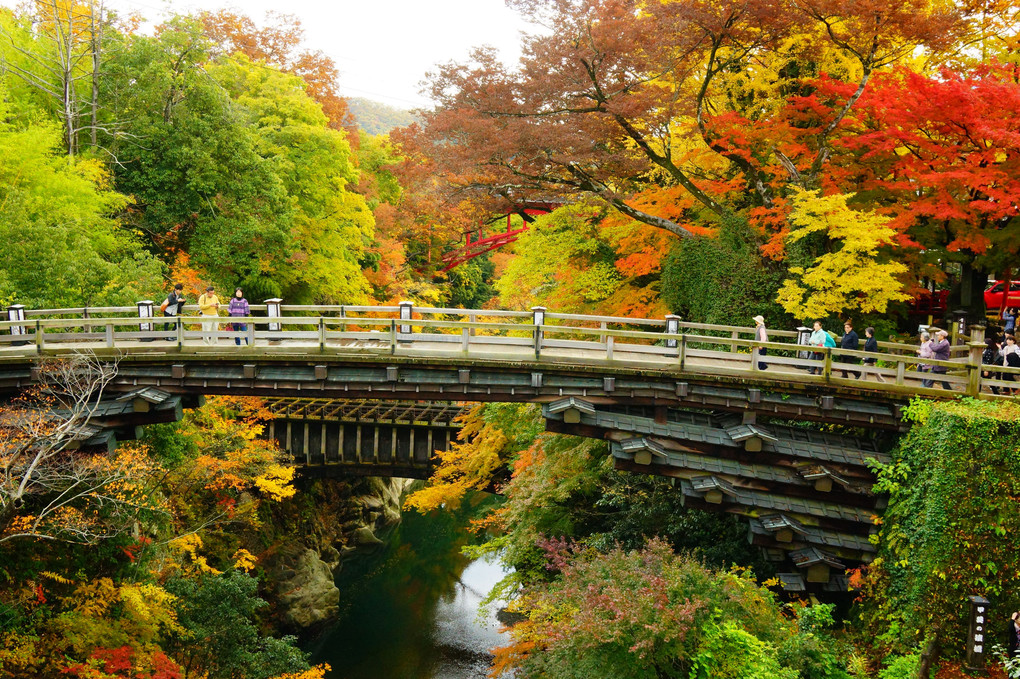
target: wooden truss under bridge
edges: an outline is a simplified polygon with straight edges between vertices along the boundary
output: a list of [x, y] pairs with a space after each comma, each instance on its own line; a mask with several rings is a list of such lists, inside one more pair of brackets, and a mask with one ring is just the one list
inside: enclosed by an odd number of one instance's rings
[[[986, 400], [1012, 399], [1001, 390], [1017, 384], [1002, 377], [1020, 374], [1020, 369], [1001, 367], [991, 378], [981, 375], [982, 329], [976, 328], [946, 361], [917, 358], [914, 345], [880, 342], [877, 353], [803, 346], [794, 330], [772, 329], [769, 343], [756, 342], [753, 328], [687, 323], [676, 317], [649, 319], [560, 314], [539, 307], [529, 311], [420, 308], [409, 303], [391, 307], [277, 306], [277, 315], [246, 318], [246, 331], [204, 328], [199, 317], [176, 317], [167, 327], [133, 308], [28, 310], [22, 319], [0, 322], [0, 398], [12, 397], [40, 383], [40, 362], [85, 352], [116, 365], [116, 374], [105, 390], [115, 402], [101, 412], [130, 436], [134, 426], [175, 417], [178, 410], [208, 394], [254, 395], [279, 400], [280, 415], [272, 433], [303, 468], [325, 473], [425, 476], [433, 451], [449, 444], [458, 403], [519, 402], [543, 404], [548, 429], [605, 440], [618, 468], [670, 477], [687, 504], [746, 516], [751, 540], [777, 555], [789, 555], [801, 577], [789, 578], [788, 587], [838, 587], [842, 569], [869, 559], [873, 516], [882, 514], [882, 498], [874, 495], [866, 458], [883, 459], [875, 442], [807, 431], [789, 423], [810, 421], [850, 426], [878, 437], [903, 431], [900, 409], [915, 395], [944, 399], [966, 395]], [[945, 367], [946, 373], [918, 372], [919, 364]], [[103, 446], [103, 439], [90, 436], [82, 447]], [[862, 366], [864, 357], [877, 359], [876, 366]]]
[[[515, 209], [506, 214], [506, 231], [485, 237], [484, 232], [484, 224], [480, 221], [477, 230], [465, 232], [465, 243], [462, 247], [443, 256], [444, 267], [441, 271], [445, 272], [485, 253], [516, 241], [519, 236], [527, 231], [530, 223], [536, 215], [548, 214], [561, 205], [560, 203], [531, 201], [523, 203]], [[521, 228], [513, 229], [511, 220], [513, 215], [520, 215], [523, 221]], [[502, 218], [498, 218], [488, 222], [491, 224]]]

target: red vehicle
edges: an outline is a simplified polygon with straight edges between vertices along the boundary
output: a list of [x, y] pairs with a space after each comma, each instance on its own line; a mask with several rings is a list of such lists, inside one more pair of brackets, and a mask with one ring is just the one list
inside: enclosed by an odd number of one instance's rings
[[[984, 293], [984, 298], [986, 310], [990, 315], [998, 316], [1001, 308], [1004, 292], [1004, 281], [995, 281]], [[1012, 280], [1009, 285], [1007, 307], [1020, 307], [1020, 281]]]

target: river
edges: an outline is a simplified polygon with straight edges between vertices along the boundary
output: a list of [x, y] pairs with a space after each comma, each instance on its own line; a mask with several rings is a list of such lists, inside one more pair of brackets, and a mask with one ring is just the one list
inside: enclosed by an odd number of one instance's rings
[[[473, 561], [461, 554], [461, 548], [471, 540], [467, 526], [469, 512], [435, 512], [427, 516], [408, 511], [377, 553], [351, 560], [341, 570], [337, 578], [343, 609], [341, 619], [312, 645], [313, 662], [328, 662], [332, 668], [329, 679], [480, 679], [486, 677], [491, 657], [488, 649], [508, 643], [495, 619], [495, 606], [491, 606], [481, 621], [478, 613], [481, 600], [504, 575], [500, 565], [482, 560]], [[474, 507], [493, 500], [480, 495], [472, 498]]]

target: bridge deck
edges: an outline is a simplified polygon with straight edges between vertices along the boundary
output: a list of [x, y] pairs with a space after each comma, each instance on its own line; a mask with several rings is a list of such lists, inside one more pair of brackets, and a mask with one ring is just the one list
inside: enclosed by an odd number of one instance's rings
[[[168, 331], [156, 319], [121, 316], [123, 308], [83, 310], [93, 317], [75, 317], [76, 310], [35, 311], [29, 320], [0, 322], [0, 365], [23, 365], [39, 356], [61, 356], [83, 351], [155, 363], [173, 363], [218, 359], [252, 361], [353, 359], [384, 364], [396, 360], [435, 365], [508, 364], [587, 370], [610, 376], [635, 370], [714, 378], [739, 377], [770, 385], [822, 385], [829, 392], [871, 392], [897, 402], [919, 393], [939, 399], [964, 394], [984, 398], [1001, 398], [996, 392], [1011, 389], [1020, 369], [997, 367], [990, 377], [981, 376], [979, 342], [953, 348], [956, 357], [949, 361], [922, 360], [912, 355], [913, 346], [881, 342], [882, 350], [874, 353], [828, 348], [806, 348], [793, 343], [796, 332], [772, 331], [778, 342], [754, 342], [751, 328], [676, 323], [675, 332], [663, 332], [661, 320], [546, 314], [533, 318], [528, 313], [484, 310], [415, 309], [421, 318], [395, 318], [395, 307], [357, 307], [364, 316], [297, 316], [236, 319], [246, 327], [238, 332], [224, 330], [226, 318], [218, 318], [216, 331], [203, 327], [201, 317], [175, 317]], [[946, 370], [945, 374], [932, 375], [917, 371], [921, 365]], [[333, 307], [299, 307], [301, 313], [325, 312]], [[921, 382], [930, 376], [938, 379], [931, 388]], [[877, 365], [859, 366], [865, 358], [877, 360]], [[768, 362], [768, 370], [759, 370], [759, 360]], [[447, 320], [458, 313], [461, 320]], [[762, 349], [770, 355], [759, 359]]]

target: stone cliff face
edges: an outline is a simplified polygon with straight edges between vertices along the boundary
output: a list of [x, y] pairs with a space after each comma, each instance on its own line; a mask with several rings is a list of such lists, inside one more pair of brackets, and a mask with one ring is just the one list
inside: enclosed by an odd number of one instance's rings
[[339, 612], [341, 593], [333, 581], [344, 559], [361, 551], [372, 550], [384, 543], [381, 537], [400, 520], [401, 497], [411, 481], [402, 479], [374, 478], [352, 478], [348, 479], [316, 479], [304, 483], [294, 501], [273, 517], [276, 547], [264, 555], [263, 564], [269, 576], [270, 592], [280, 625], [299, 632], [314, 630], [335, 619]]

